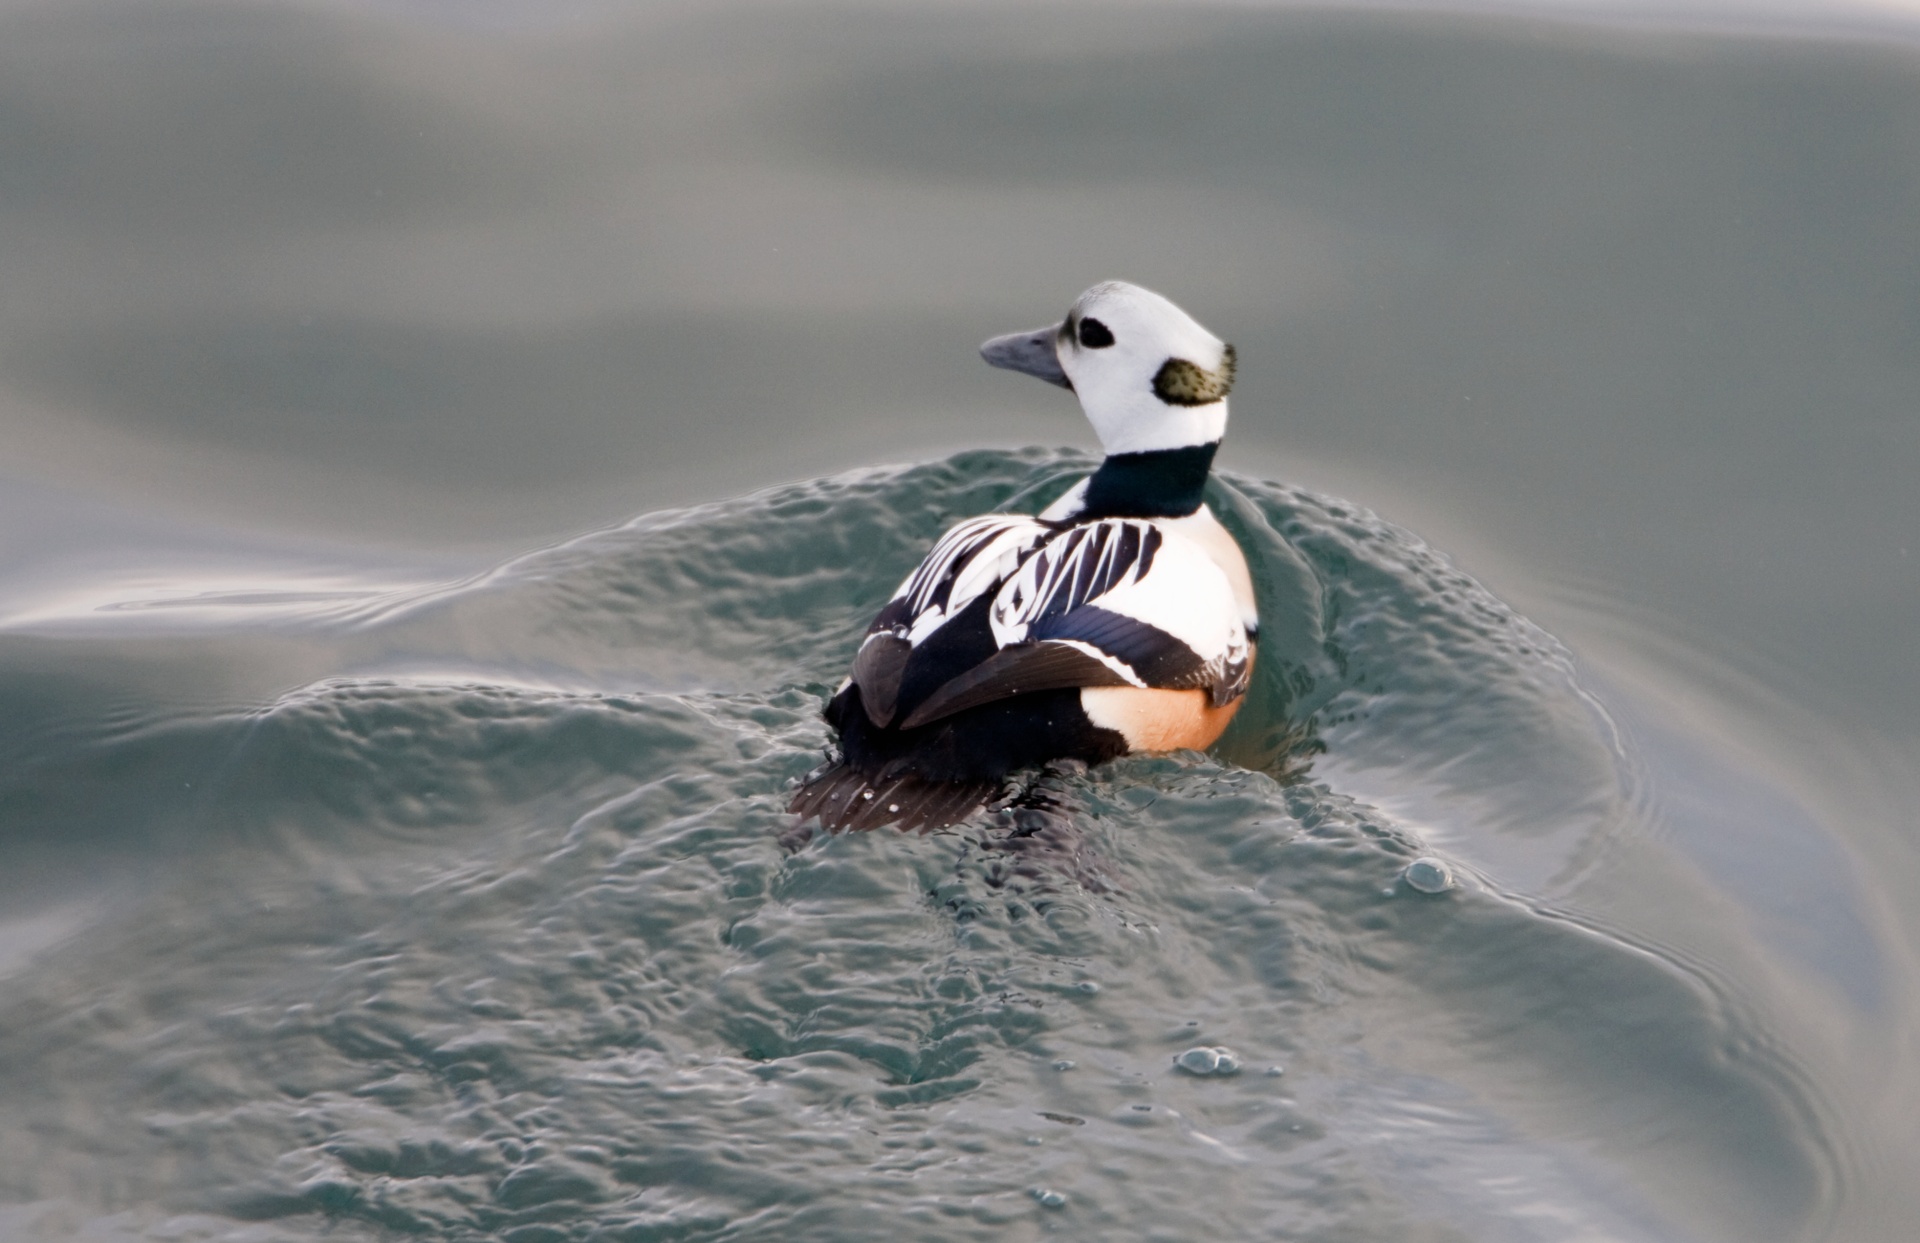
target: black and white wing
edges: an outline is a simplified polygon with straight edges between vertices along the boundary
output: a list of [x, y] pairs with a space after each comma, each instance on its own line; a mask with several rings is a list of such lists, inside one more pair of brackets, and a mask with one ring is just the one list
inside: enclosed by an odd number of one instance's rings
[[1023, 556], [994, 592], [988, 614], [993, 649], [986, 658], [958, 672], [914, 704], [901, 724], [909, 729], [981, 704], [1032, 691], [1072, 687], [1125, 686], [1206, 690], [1213, 706], [1228, 704], [1245, 692], [1250, 674], [1249, 636], [1227, 575], [1199, 543], [1142, 519], [1107, 519], [1052, 532]]
[[[1199, 542], [1150, 520], [1110, 519], [1066, 527], [1017, 516], [989, 516], [961, 523], [946, 534], [878, 614], [855, 658], [849, 680], [828, 710], [853, 714], [837, 721], [849, 755], [808, 778], [789, 805], [802, 818], [816, 815], [829, 830], [874, 828], [887, 823], [920, 830], [956, 823], [981, 805], [1000, 785], [997, 773], [963, 771], [955, 775], [928, 774], [913, 761], [916, 739], [932, 741], [938, 756], [945, 722], [970, 708], [1034, 692], [1095, 687], [1203, 688], [1217, 707], [1244, 694], [1250, 667], [1248, 610], [1238, 606], [1228, 575]], [[910, 732], [932, 726], [925, 737]]]
[[873, 621], [852, 665], [851, 681], [860, 687], [863, 709], [876, 726], [887, 726], [895, 718], [899, 695], [912, 657], [930, 638], [1000, 586], [1017, 570], [1023, 559], [1055, 532], [1029, 516], [988, 515], [963, 521], [949, 530], [901, 585]]

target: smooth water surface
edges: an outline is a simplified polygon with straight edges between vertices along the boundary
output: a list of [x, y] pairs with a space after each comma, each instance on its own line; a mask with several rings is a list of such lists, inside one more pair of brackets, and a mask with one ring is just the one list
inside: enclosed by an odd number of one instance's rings
[[[1899, 11], [1518, 9], [1500, 15], [1203, 5], [166, 4], [0, 5], [0, 1239], [716, 1239], [1907, 1240], [1920, 1213], [1920, 905], [1920, 568], [1920, 29]], [[1042, 322], [1105, 276], [1157, 286], [1237, 344], [1244, 371], [1213, 502], [1254, 563], [1265, 629], [1253, 698], [1215, 754], [1126, 760], [1049, 786], [1073, 818], [1017, 843], [988, 818], [948, 834], [798, 839], [780, 808], [831, 741], [818, 714], [866, 621], [941, 529], [964, 515], [1041, 506], [1093, 461], [1067, 396], [984, 368], [975, 341]], [[1401, 874], [1431, 855], [1456, 884], [1427, 894]]]

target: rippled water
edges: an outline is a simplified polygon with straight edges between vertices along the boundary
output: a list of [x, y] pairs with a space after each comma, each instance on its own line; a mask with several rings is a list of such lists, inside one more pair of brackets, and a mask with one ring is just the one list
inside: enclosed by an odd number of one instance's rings
[[[1920, 556], [1920, 39], [1896, 6], [1505, 4], [1505, 15], [1203, 3], [428, 3], [411, 0], [0, 0], [0, 1240], [718, 1240], [1029, 1237], [1521, 1243], [1907, 1243], [1920, 1216], [1920, 834]], [[1020, 843], [986, 818], [955, 833], [796, 839], [781, 806], [831, 742], [817, 713], [875, 607], [948, 522], [998, 507], [1032, 511], [1089, 466], [1087, 430], [1065, 395], [981, 367], [973, 343], [1042, 321], [1109, 276], [1160, 287], [1237, 345], [1243, 369], [1213, 502], [1255, 563], [1265, 632], [1254, 697], [1214, 755], [1129, 760], [1045, 787], [1071, 818]], [[1426, 855], [1457, 883], [1426, 894], [1401, 875]]]
[[[1559, 901], [1616, 839], [1645, 828], [1636, 761], [1560, 646], [1408, 534], [1347, 503], [1239, 477], [1216, 484], [1216, 504], [1252, 556], [1268, 638], [1255, 692], [1220, 755], [1128, 760], [1067, 781], [1074, 820], [1017, 847], [986, 825], [925, 837], [881, 833], [784, 844], [786, 792], [828, 742], [818, 714], [865, 620], [946, 523], [996, 506], [1041, 504], [1091, 463], [1077, 454], [977, 452], [914, 468], [868, 470], [635, 520], [448, 586], [361, 596], [227, 596], [184, 622], [122, 604], [109, 627], [158, 625], [186, 648], [236, 630], [329, 646], [360, 673], [315, 681], [258, 706], [137, 712], [13, 762], [7, 805], [44, 825], [112, 836], [127, 819], [180, 840], [200, 864], [88, 914], [96, 926], [10, 985], [0, 1102], [6, 1190], [33, 1206], [10, 1219], [52, 1233], [97, 1224], [249, 1238], [234, 1221], [273, 1223], [269, 1237], [319, 1237], [359, 1228], [507, 1240], [1069, 1235], [1523, 1238], [1675, 1236], [1675, 1210], [1599, 1158], [1649, 1179], [1682, 1167], [1714, 1226], [1758, 1230], [1805, 1219], [1836, 1170], [1805, 1124], [1817, 1106], [1790, 1066], [1739, 1028], [1739, 999], [1688, 963], [1588, 921]], [[1423, 896], [1397, 875], [1423, 850], [1443, 853], [1463, 883]], [[1231, 1077], [1176, 1074], [1173, 1058], [1195, 1046], [1228, 1046], [1244, 1068]]]

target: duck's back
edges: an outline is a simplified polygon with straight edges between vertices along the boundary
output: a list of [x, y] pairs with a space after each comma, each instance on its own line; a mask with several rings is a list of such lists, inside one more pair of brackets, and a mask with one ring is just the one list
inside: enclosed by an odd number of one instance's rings
[[828, 828], [931, 827], [963, 819], [994, 793], [1010, 771], [1065, 757], [1097, 762], [1134, 751], [1207, 745], [1217, 738], [1243, 694], [1251, 668], [1250, 599], [1188, 519], [1109, 518], [1063, 523], [996, 514], [963, 522], [945, 534], [877, 616], [826, 716], [842, 733], [844, 760], [809, 780], [792, 805], [802, 815], [819, 814]]
[[1015, 769], [1066, 757], [1096, 762], [1129, 752], [1206, 746], [1220, 736], [1248, 686], [1257, 620], [1244, 556], [1202, 503], [1212, 463], [1224, 434], [1237, 363], [1234, 349], [1165, 297], [1134, 285], [1110, 280], [1085, 290], [1058, 324], [992, 338], [980, 347], [989, 364], [1042, 379], [1074, 393], [1106, 452], [1099, 468], [1036, 518], [995, 516], [969, 520], [947, 533], [876, 618], [826, 716], [840, 732], [844, 758], [806, 781], [791, 806], [804, 817], [817, 813], [828, 828], [930, 827], [963, 819]]

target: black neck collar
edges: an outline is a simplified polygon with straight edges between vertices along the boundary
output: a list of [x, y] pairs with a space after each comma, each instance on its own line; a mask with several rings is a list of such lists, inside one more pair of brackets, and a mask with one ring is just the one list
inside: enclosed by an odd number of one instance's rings
[[1215, 442], [1175, 449], [1109, 455], [1089, 479], [1081, 507], [1072, 520], [1114, 517], [1178, 517], [1195, 513], [1202, 504], [1204, 487], [1219, 443]]

